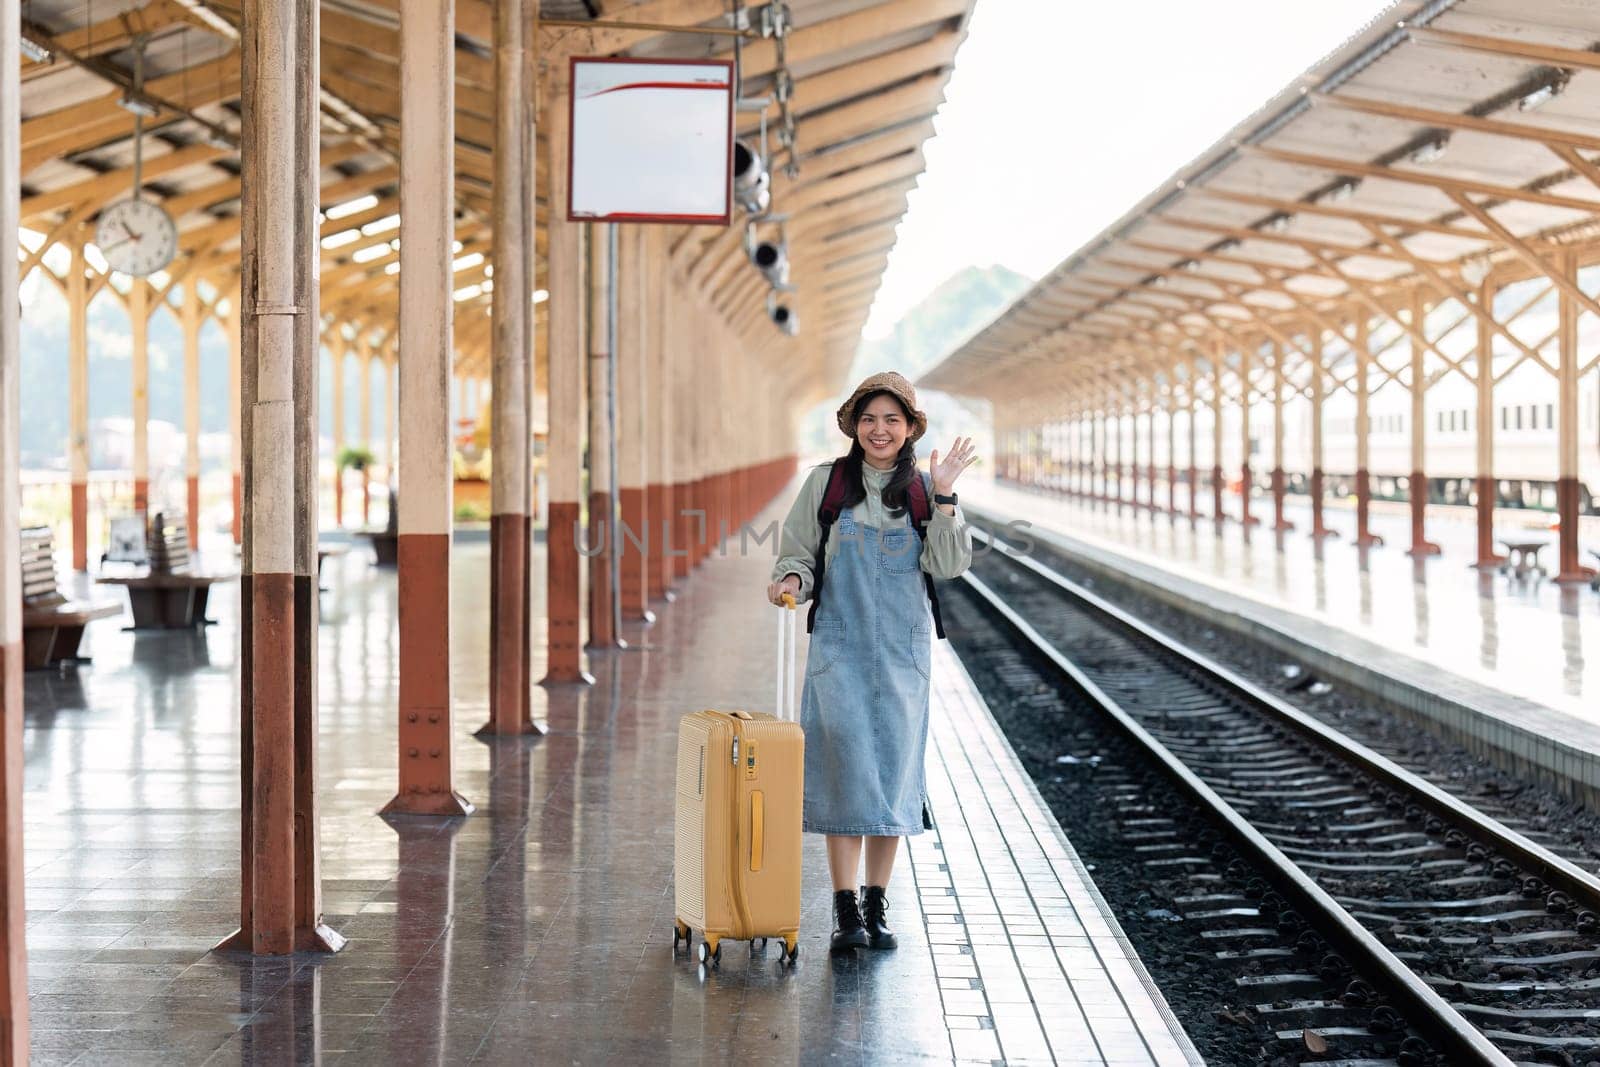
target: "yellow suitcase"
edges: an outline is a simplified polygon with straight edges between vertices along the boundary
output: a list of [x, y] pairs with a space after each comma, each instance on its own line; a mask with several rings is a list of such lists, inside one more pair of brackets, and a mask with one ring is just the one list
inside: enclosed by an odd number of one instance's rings
[[704, 936], [697, 949], [700, 962], [709, 966], [719, 959], [723, 939], [751, 940], [753, 950], [770, 938], [783, 938], [782, 961], [790, 964], [797, 958], [800, 909], [804, 736], [794, 717], [794, 606], [783, 608], [780, 627], [779, 714], [708, 710], [688, 714], [680, 722], [677, 762], [675, 846], [675, 951], [680, 943], [689, 947], [696, 929]]

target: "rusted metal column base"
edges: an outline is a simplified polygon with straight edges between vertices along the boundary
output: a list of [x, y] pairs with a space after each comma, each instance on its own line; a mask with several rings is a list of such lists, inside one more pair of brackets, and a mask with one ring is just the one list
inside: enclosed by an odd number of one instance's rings
[[1192, 465], [1187, 468], [1188, 488], [1188, 516], [1193, 520], [1201, 516], [1198, 507], [1199, 492], [1198, 469]]
[[1428, 541], [1425, 536], [1425, 515], [1427, 503], [1427, 480], [1423, 471], [1412, 471], [1408, 485], [1408, 492], [1410, 507], [1412, 542], [1407, 554], [1415, 558], [1423, 558], [1439, 555], [1441, 551], [1439, 544]]
[[1324, 472], [1318, 468], [1311, 471], [1309, 489], [1312, 514], [1312, 528], [1309, 535], [1314, 539], [1319, 540], [1324, 538], [1340, 536], [1338, 531], [1327, 528], [1324, 523]]
[[1479, 568], [1497, 568], [1507, 557], [1494, 552], [1493, 515], [1496, 500], [1496, 485], [1493, 476], [1480, 476], [1475, 479], [1477, 502], [1476, 509], [1477, 559], [1474, 565]]
[[401, 533], [397, 541], [399, 625], [399, 659], [408, 669], [401, 672], [399, 691], [399, 791], [381, 813], [445, 816], [466, 815], [474, 806], [452, 788], [448, 613], [450, 535], [446, 533]]
[[1222, 467], [1218, 466], [1213, 466], [1211, 477], [1213, 504], [1212, 516], [1215, 522], [1220, 523], [1224, 521], [1226, 516], [1223, 507], [1223, 496], [1224, 488]]
[[1167, 500], [1166, 511], [1175, 516], [1178, 512], [1176, 501], [1176, 491], [1177, 487], [1176, 476], [1176, 470], [1174, 466], [1169, 465], [1166, 470], [1167, 484]]
[[582, 650], [580, 646], [580, 572], [581, 558], [574, 540], [574, 533], [580, 518], [579, 503], [551, 501], [548, 506], [547, 551], [548, 656], [546, 674], [540, 684], [582, 683], [591, 685], [595, 679], [582, 669]]
[[622, 523], [615, 546], [621, 551], [622, 610], [624, 618], [652, 622], [654, 617], [648, 606], [650, 573], [654, 564], [649, 534], [649, 503], [650, 489], [646, 487], [625, 487], [620, 490], [619, 499]]
[[1259, 519], [1252, 515], [1251, 509], [1253, 486], [1253, 473], [1250, 464], [1246, 463], [1241, 466], [1241, 513], [1240, 522], [1247, 527], [1252, 527], [1259, 524]]
[[344, 523], [343, 516], [343, 508], [344, 488], [342, 471], [336, 469], [334, 477], [335, 527], [342, 527]]
[[1579, 485], [1576, 478], [1566, 477], [1557, 479], [1557, 512], [1559, 520], [1558, 543], [1558, 573], [1555, 580], [1561, 583], [1587, 582], [1595, 573], [1594, 569], [1580, 563], [1578, 537]]
[[1274, 509], [1274, 529], [1278, 531], [1289, 531], [1295, 528], [1294, 523], [1286, 519], [1284, 513], [1286, 486], [1286, 474], [1282, 468], [1274, 468], [1271, 473], [1271, 480]]
[[22, 686], [23, 652], [20, 642], [0, 644], [0, 864], [0, 931], [4, 936], [0, 949], [0, 1066], [23, 1067], [29, 1059], [28, 985], [26, 971], [23, 830], [22, 808], [24, 771]]
[[134, 510], [138, 512], [148, 512], [149, 496], [149, 484], [148, 479], [134, 479]]
[[345, 946], [346, 939], [323, 922], [320, 887], [320, 834], [316, 829], [317, 812], [315, 767], [319, 735], [315, 679], [316, 667], [318, 579], [314, 573], [294, 575], [295, 618], [294, 801], [294, 951], [337, 952]]
[[588, 504], [587, 550], [596, 553], [588, 557], [589, 586], [588, 608], [589, 616], [589, 648], [608, 648], [614, 646], [615, 638], [611, 607], [612, 586], [611, 575], [611, 539], [615, 532], [608, 518], [610, 510], [610, 497], [608, 492], [591, 492]]
[[280, 956], [294, 951], [295, 886], [293, 729], [294, 725], [294, 575], [287, 572], [251, 575], [250, 668], [244, 682], [249, 686], [250, 736], [249, 818], [248, 823], [250, 921], [243, 929], [249, 952]]
[[523, 689], [528, 676], [528, 652], [526, 619], [528, 582], [525, 570], [527, 517], [519, 512], [491, 516], [489, 721], [476, 732], [478, 736], [517, 736], [535, 733]]
[[200, 507], [199, 486], [199, 477], [190, 475], [187, 479], [187, 513], [186, 517], [187, 533], [191, 549], [197, 549], [199, 545], [199, 524], [198, 520]]
[[677, 557], [675, 572], [680, 577], [687, 577], [696, 561], [695, 532], [701, 524], [701, 518], [691, 513], [700, 506], [696, 491], [697, 481], [689, 480], [679, 484], [674, 494], [676, 506], [675, 519], [675, 548], [683, 554]]
[[240, 473], [236, 471], [232, 475], [232, 517], [231, 530], [235, 546], [241, 544], [242, 538], [242, 479]]
[[645, 507], [649, 524], [644, 528], [648, 539], [647, 588], [649, 598], [655, 600], [666, 599], [671, 579], [669, 571], [670, 562], [666, 554], [668, 543], [665, 521], [671, 512], [671, 487], [658, 482], [649, 484], [645, 490], [646, 500]]
[[87, 483], [80, 481], [74, 481], [71, 486], [72, 566], [75, 571], [87, 571], [87, 536], [88, 516]]
[[1356, 547], [1364, 548], [1383, 544], [1382, 537], [1371, 532], [1369, 526], [1371, 492], [1368, 470], [1360, 469], [1356, 472], [1357, 520], [1357, 536], [1355, 541]]

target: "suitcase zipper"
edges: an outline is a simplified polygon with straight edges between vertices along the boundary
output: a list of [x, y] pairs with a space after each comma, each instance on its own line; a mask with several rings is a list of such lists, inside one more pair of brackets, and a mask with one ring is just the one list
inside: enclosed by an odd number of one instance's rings
[[732, 831], [732, 846], [728, 871], [730, 887], [730, 900], [733, 906], [737, 928], [735, 932], [749, 935], [751, 923], [744, 898], [741, 877], [741, 849], [738, 763], [742, 720], [738, 715], [729, 715], [734, 735], [732, 744], [733, 756], [729, 771], [729, 801]]

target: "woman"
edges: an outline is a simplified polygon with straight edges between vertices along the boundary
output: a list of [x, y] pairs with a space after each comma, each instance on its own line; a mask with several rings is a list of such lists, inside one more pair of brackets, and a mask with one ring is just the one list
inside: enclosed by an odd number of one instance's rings
[[[910, 383], [896, 372], [871, 375], [837, 411], [838, 426], [852, 441], [848, 455], [810, 471], [786, 520], [767, 598], [777, 604], [787, 592], [799, 601], [812, 600], [811, 639], [800, 713], [805, 735], [804, 830], [826, 835], [834, 893], [833, 951], [894, 948], [896, 939], [886, 922], [886, 890], [900, 838], [929, 828], [923, 765], [928, 727], [931, 631], [939, 628], [931, 578], [955, 578], [971, 564], [971, 550], [953, 491], [956, 478], [975, 460], [970, 439], [959, 438], [943, 459], [936, 449], [931, 456], [931, 478], [918, 472], [914, 444], [928, 428]], [[865, 841], [866, 878], [858, 901], [856, 879]]]

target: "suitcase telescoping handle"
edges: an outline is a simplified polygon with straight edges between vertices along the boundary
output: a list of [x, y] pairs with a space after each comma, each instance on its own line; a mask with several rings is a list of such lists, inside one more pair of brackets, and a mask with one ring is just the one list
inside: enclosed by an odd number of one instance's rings
[[777, 649], [777, 687], [775, 715], [781, 720], [796, 721], [798, 717], [794, 690], [796, 679], [797, 607], [795, 599], [791, 594], [785, 592], [782, 596], [783, 605], [779, 608], [779, 618]]

